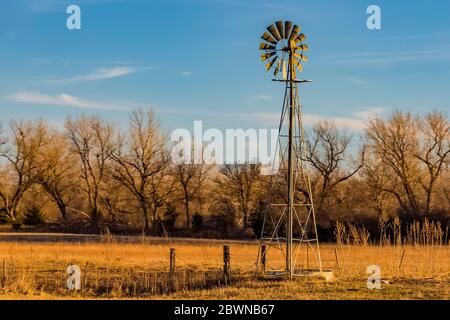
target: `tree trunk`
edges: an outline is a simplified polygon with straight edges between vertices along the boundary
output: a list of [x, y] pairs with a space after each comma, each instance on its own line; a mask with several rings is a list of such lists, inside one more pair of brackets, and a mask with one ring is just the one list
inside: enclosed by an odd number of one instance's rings
[[[147, 204], [144, 199], [140, 199], [140, 203], [142, 211], [144, 223], [144, 231], [146, 232], [150, 230], [150, 226], [149, 211]], [[152, 224], [155, 225], [155, 223]], [[155, 222], [155, 217], [154, 220]]]
[[185, 199], [185, 204], [186, 220], [186, 228], [189, 229], [190, 229], [191, 225], [191, 222], [190, 211], [188, 198]]
[[244, 205], [243, 212], [243, 220], [244, 220], [243, 222], [244, 230], [246, 230], [248, 226], [248, 209], [246, 205]]
[[91, 220], [92, 226], [96, 228], [100, 231], [101, 218], [101, 214], [99, 208], [97, 207], [93, 207], [91, 211]]
[[67, 209], [66, 205], [63, 200], [59, 197], [55, 195], [53, 197], [57, 205], [60, 212], [61, 217], [65, 220], [67, 220]]

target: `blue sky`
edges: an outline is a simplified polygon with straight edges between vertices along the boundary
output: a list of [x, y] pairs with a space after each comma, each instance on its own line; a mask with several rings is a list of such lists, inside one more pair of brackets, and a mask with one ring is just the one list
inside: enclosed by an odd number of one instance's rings
[[[335, 120], [338, 125], [360, 130], [366, 116], [376, 113], [389, 114], [393, 109], [422, 113], [432, 110], [450, 111], [450, 2], [441, 0], [383, 1], [348, 0], [290, 1], [268, 0], [91, 0], [77, 1], [55, 0], [3, 0], [0, 9], [0, 115], [3, 122], [13, 118], [31, 119], [42, 118], [60, 126], [68, 115], [99, 115], [126, 127], [130, 108], [153, 108], [166, 129], [191, 128], [194, 120], [203, 120], [206, 126], [221, 128], [251, 128], [274, 127], [281, 108], [283, 89], [280, 84], [273, 83], [260, 60], [258, 48], [261, 36], [267, 26], [276, 20], [290, 20], [302, 26], [310, 49], [302, 76], [315, 82], [302, 88], [302, 99], [308, 124], [323, 119]], [[82, 30], [71, 31], [66, 28], [66, 9], [69, 4], [80, 5], [82, 13]], [[382, 30], [368, 30], [366, 26], [366, 9], [371, 4], [380, 5], [382, 12]]]

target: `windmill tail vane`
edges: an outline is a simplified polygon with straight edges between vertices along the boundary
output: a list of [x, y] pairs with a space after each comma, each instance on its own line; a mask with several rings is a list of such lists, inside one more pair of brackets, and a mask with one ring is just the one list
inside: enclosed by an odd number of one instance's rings
[[[259, 48], [262, 52], [261, 57], [267, 71], [273, 71], [274, 81], [285, 83], [285, 95], [280, 119], [277, 151], [280, 159], [276, 174], [272, 176], [269, 193], [270, 203], [270, 209], [265, 211], [256, 266], [257, 275], [262, 273], [274, 277], [288, 277], [322, 274], [323, 270], [318, 237], [316, 219], [310, 175], [306, 159], [305, 136], [298, 87], [301, 84], [312, 81], [297, 79], [297, 73], [303, 72], [303, 63], [309, 61], [305, 53], [310, 47], [304, 43], [306, 35], [301, 32], [301, 27], [289, 21], [278, 21], [269, 26], [262, 36], [262, 41]], [[271, 262], [270, 268], [267, 262]]]

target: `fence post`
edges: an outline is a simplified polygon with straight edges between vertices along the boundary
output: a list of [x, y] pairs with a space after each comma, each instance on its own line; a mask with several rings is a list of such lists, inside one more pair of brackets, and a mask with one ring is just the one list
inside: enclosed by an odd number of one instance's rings
[[2, 287], [5, 287], [6, 285], [6, 263], [5, 258], [3, 258], [2, 271]]
[[176, 259], [176, 255], [175, 248], [171, 248], [170, 251], [169, 260], [170, 258], [169, 273], [169, 285], [170, 289], [168, 290], [174, 291], [175, 289], [175, 277]]
[[265, 273], [266, 271], [266, 246], [267, 245], [263, 244], [261, 246], [261, 267], [262, 273]]
[[175, 274], [175, 268], [176, 266], [175, 261], [176, 257], [175, 250], [176, 249], [172, 248], [170, 250], [170, 262], [169, 273], [171, 277]]
[[224, 262], [224, 271], [223, 269], [224, 275], [224, 279], [225, 283], [229, 283], [231, 273], [230, 262], [230, 249], [229, 245], [225, 245], [223, 246]]

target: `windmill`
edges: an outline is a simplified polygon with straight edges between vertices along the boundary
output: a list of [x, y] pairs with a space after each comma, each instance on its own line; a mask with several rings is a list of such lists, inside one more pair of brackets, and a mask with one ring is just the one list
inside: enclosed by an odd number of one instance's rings
[[[267, 72], [272, 70], [275, 77], [273, 81], [285, 83], [285, 92], [282, 112], [280, 120], [277, 150], [279, 162], [278, 168], [273, 168], [276, 173], [272, 176], [270, 192], [271, 205], [264, 215], [256, 270], [258, 274], [262, 272], [271, 276], [291, 278], [295, 276], [318, 274], [323, 272], [317, 231], [311, 183], [306, 158], [305, 137], [298, 89], [300, 85], [311, 81], [298, 79], [297, 75], [303, 71], [303, 63], [309, 60], [304, 54], [308, 49], [308, 45], [304, 43], [306, 36], [301, 32], [301, 28], [289, 21], [278, 21], [268, 27], [266, 31], [262, 36], [263, 41], [259, 48], [262, 52], [261, 58], [265, 65]], [[269, 252], [275, 251], [274, 260], [271, 253], [270, 261], [279, 263], [270, 270], [266, 270], [266, 260]], [[310, 267], [315, 264], [315, 268]]]

